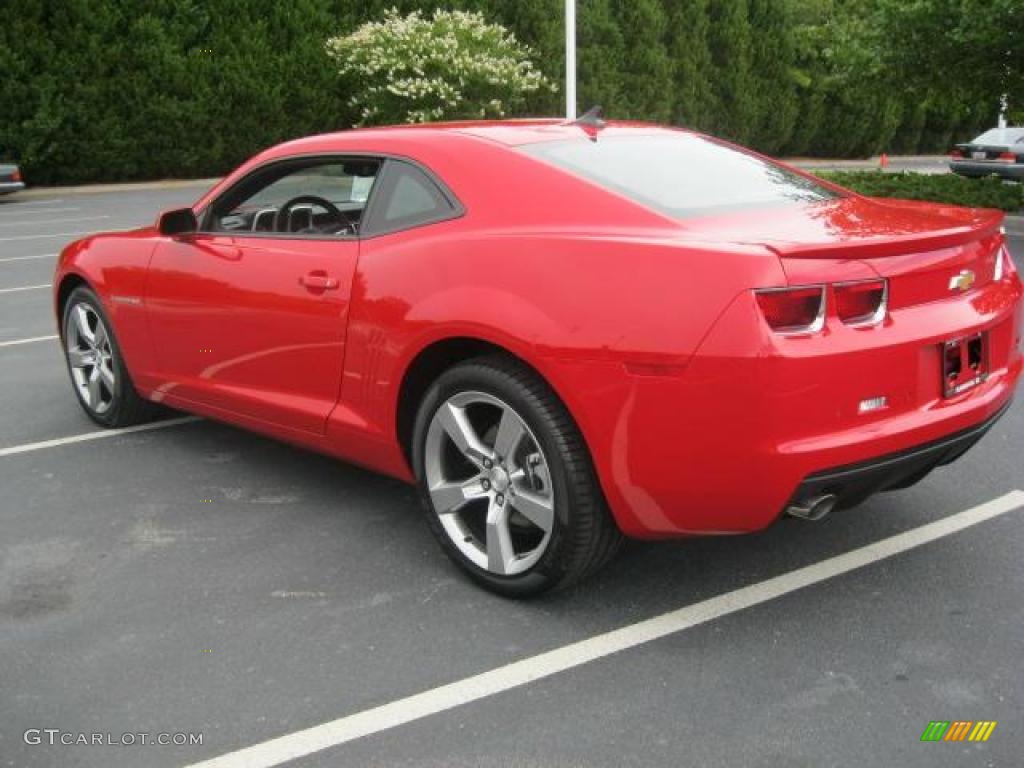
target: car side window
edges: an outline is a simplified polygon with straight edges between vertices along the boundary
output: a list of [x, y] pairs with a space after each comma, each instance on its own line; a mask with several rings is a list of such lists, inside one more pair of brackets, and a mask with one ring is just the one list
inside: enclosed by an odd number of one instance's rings
[[412, 163], [399, 160], [390, 160], [385, 169], [364, 234], [371, 235], [391, 232], [445, 220], [457, 216], [461, 211], [452, 197], [425, 171]]
[[341, 159], [306, 159], [276, 163], [255, 171], [233, 187], [211, 205], [203, 219], [202, 231], [211, 232], [270, 236], [348, 237], [358, 235], [365, 209], [381, 165], [380, 160], [363, 158]]

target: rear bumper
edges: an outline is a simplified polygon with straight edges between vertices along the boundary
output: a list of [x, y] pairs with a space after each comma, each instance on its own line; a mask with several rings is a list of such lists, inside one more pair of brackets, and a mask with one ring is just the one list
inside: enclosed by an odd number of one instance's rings
[[951, 171], [960, 175], [975, 177], [990, 175], [995, 175], [1011, 179], [1024, 179], [1024, 164], [1018, 163], [1011, 163], [976, 161], [950, 161], [950, 167]]
[[0, 182], [0, 194], [6, 194], [15, 192], [25, 189], [25, 182]]
[[1009, 407], [1008, 402], [994, 415], [977, 425], [936, 441], [874, 459], [815, 473], [804, 479], [793, 496], [789, 504], [796, 504], [823, 494], [831, 494], [837, 498], [836, 508], [853, 507], [875, 493], [909, 487], [921, 480], [935, 468], [956, 460], [981, 439]]
[[[742, 294], [720, 317], [693, 356], [675, 371], [637, 375], [615, 360], [560, 365], [556, 388], [565, 393], [587, 392], [586, 400], [567, 399], [591, 450], [605, 495], [621, 529], [631, 537], [654, 538], [694, 534], [730, 534], [760, 530], [773, 523], [796, 494], [812, 488], [808, 483], [852, 470], [842, 503], [855, 504], [875, 490], [907, 484], [962, 453], [1009, 404], [1022, 371], [1022, 287], [1016, 276], [952, 298], [893, 310], [883, 326], [855, 330], [833, 322], [818, 337], [782, 338], [766, 330], [752, 294]], [[957, 396], [944, 397], [941, 354], [944, 341], [981, 331], [989, 336], [989, 378]], [[888, 402], [880, 411], [860, 412], [859, 404], [883, 395]]]

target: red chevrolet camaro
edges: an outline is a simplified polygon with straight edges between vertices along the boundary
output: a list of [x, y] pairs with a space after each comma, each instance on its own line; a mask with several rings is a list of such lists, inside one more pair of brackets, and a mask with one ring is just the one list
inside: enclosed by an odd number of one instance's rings
[[608, 560], [622, 538], [741, 533], [762, 529], [786, 513], [813, 520], [884, 490], [908, 486], [969, 448], [1007, 408], [1022, 367], [1022, 285], [1003, 240], [1000, 212], [862, 197], [754, 153], [693, 132], [643, 124], [536, 120], [367, 129], [310, 137], [271, 148], [244, 164], [190, 208], [164, 213], [156, 227], [87, 237], [62, 251], [54, 282], [57, 319], [75, 394], [90, 418], [116, 428], [147, 418], [158, 403], [237, 424], [419, 484], [431, 529], [447, 553], [478, 582], [502, 594], [525, 595], [578, 580]]

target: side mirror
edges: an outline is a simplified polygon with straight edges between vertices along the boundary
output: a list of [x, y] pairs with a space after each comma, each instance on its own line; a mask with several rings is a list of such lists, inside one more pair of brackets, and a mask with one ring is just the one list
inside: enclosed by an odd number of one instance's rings
[[196, 232], [198, 228], [198, 222], [192, 208], [183, 208], [165, 212], [160, 215], [158, 222], [158, 228], [161, 235], [173, 237]]

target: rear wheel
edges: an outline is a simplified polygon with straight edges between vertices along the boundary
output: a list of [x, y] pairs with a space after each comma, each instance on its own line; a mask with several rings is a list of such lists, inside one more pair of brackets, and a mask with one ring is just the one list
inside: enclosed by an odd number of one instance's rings
[[102, 426], [114, 428], [132, 425], [152, 418], [157, 407], [139, 397], [132, 383], [111, 325], [95, 293], [83, 285], [72, 292], [65, 305], [63, 315], [63, 348], [74, 391], [82, 408], [91, 419]]
[[604, 503], [585, 445], [569, 413], [547, 385], [534, 373], [511, 359], [495, 356], [468, 361], [445, 372], [426, 393], [415, 424], [413, 459], [430, 526], [445, 552], [475, 580], [497, 593], [523, 597], [573, 583], [598, 568], [616, 552], [621, 537]]

